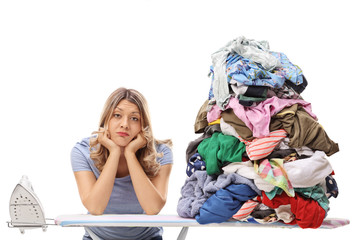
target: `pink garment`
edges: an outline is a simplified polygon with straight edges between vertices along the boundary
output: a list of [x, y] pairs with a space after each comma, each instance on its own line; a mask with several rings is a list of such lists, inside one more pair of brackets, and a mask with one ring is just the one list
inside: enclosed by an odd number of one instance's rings
[[[241, 119], [252, 132], [254, 137], [259, 138], [264, 137], [269, 135], [269, 126], [271, 119], [271, 117], [275, 115], [283, 109], [290, 106], [297, 104], [301, 105], [306, 111], [306, 112], [316, 120], [317, 120], [316, 114], [312, 113], [311, 104], [303, 100], [297, 99], [281, 99], [275, 96], [265, 100], [261, 102], [256, 106], [252, 107], [246, 107], [240, 104], [237, 98], [231, 97], [228, 104], [225, 108], [225, 110], [231, 108], [239, 119]], [[215, 104], [207, 114], [207, 118], [208, 122], [212, 122], [220, 118], [222, 110]]]

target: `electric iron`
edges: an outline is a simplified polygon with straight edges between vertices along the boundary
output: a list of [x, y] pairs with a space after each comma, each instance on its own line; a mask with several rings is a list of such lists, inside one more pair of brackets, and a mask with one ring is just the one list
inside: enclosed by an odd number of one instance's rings
[[10, 198], [9, 208], [11, 220], [8, 224], [9, 227], [14, 228], [19, 228], [21, 233], [25, 233], [25, 229], [42, 228], [45, 232], [48, 225], [45, 218], [44, 211], [39, 199], [35, 193], [33, 189], [32, 185], [27, 176], [23, 176], [19, 183], [16, 186]]

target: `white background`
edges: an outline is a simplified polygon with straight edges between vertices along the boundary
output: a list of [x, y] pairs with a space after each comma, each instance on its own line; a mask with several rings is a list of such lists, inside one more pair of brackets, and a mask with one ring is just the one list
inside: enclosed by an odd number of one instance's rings
[[[329, 239], [354, 238], [358, 235], [359, 217], [357, 176], [359, 171], [358, 141], [359, 131], [358, 123], [359, 67], [359, 9], [355, 1], [226, 1], [79, 1], [75, 0], [49, 1], [1, 1], [0, 6], [0, 124], [1, 128], [0, 149], [0, 239], [82, 239], [83, 228], [64, 228], [53, 226], [44, 234], [40, 229], [30, 230], [22, 236], [17, 229], [8, 229], [6, 221], [10, 220], [8, 205], [12, 190], [24, 174], [28, 175], [45, 210], [46, 217], [53, 218], [59, 215], [82, 213], [86, 212], [80, 201], [70, 164], [70, 151], [75, 143], [96, 130], [103, 104], [110, 93], [118, 87], [134, 88], [143, 93], [149, 102], [155, 135], [157, 139], [173, 138], [174, 165], [170, 181], [168, 201], [161, 214], [175, 214], [181, 187], [185, 180], [185, 150], [188, 143], [199, 136], [193, 133], [193, 126], [198, 110], [207, 97], [210, 84], [207, 74], [211, 63], [211, 54], [229, 41], [241, 35], [252, 39], [269, 41], [271, 50], [284, 52], [293, 63], [301, 67], [309, 83], [302, 96], [312, 104], [313, 111], [331, 138], [340, 145], [340, 151], [329, 158], [335, 172], [340, 191], [339, 198], [331, 200], [329, 217], [349, 218], [352, 222], [349, 226], [333, 230], [315, 230], [260, 228], [191, 228], [187, 239], [220, 239], [225, 235], [234, 238], [247, 238], [283, 236], [293, 239]], [[180, 228], [165, 228], [164, 239], [175, 239]]]

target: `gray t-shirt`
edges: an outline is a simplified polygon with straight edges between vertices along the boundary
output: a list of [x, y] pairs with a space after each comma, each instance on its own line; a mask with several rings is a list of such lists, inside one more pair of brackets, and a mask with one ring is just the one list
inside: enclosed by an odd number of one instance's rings
[[[115, 179], [113, 190], [110, 199], [106, 208], [103, 214], [143, 214], [144, 211], [138, 201], [130, 176], [127, 176]], [[99, 238], [108, 240], [115, 239], [149, 239], [157, 236], [162, 235], [162, 228], [156, 227], [92, 227], [90, 228]], [[89, 171], [93, 172], [97, 180], [100, 174], [99, 170], [95, 167], [94, 162], [90, 157], [89, 142], [89, 137], [77, 143], [71, 151], [71, 161], [73, 172], [82, 171]], [[157, 158], [160, 165], [171, 164], [173, 163], [172, 150], [163, 144], [156, 145], [156, 151], [159, 153], [163, 153], [163, 157]], [[88, 233], [86, 233], [83, 239], [90, 239]]]

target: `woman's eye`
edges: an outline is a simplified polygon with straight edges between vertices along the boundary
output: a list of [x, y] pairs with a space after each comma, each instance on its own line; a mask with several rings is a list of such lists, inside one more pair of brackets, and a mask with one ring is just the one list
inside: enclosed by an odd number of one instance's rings
[[131, 120], [136, 121], [140, 120], [139, 119], [135, 117], [132, 117]]
[[119, 114], [114, 114], [115, 119], [116, 118], [120, 118], [122, 116]]

